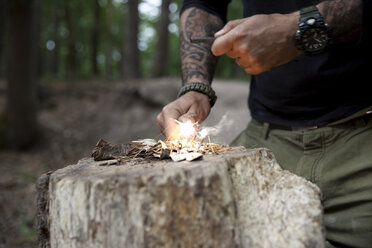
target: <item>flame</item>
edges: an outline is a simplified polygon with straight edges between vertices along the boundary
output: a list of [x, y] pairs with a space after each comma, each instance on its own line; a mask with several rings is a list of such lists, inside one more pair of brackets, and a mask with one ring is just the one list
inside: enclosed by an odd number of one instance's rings
[[[190, 120], [189, 120], [185, 122], [181, 122], [177, 120], [173, 120], [175, 125], [170, 126], [172, 127], [172, 134], [168, 139], [166, 143], [171, 145], [171, 149], [173, 147], [177, 147], [177, 149], [194, 147], [196, 143], [200, 143], [197, 137], [198, 133], [198, 123], [194, 123]], [[164, 146], [163, 144], [160, 145]]]
[[192, 123], [190, 119], [186, 122], [180, 122], [176, 120], [174, 121], [178, 124], [179, 138], [180, 139], [184, 139], [188, 140], [193, 139], [197, 136], [197, 123]]

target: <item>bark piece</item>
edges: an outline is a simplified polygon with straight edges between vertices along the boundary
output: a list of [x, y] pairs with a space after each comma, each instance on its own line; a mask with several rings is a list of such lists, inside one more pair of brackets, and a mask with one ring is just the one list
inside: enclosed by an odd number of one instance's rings
[[176, 153], [170, 154], [171, 159], [175, 162], [184, 161], [182, 160], [191, 161], [201, 158], [203, 155], [202, 153], [192, 152], [190, 153]]
[[49, 219], [50, 243], [52, 247], [221, 247], [286, 247], [324, 247], [324, 233], [319, 189], [313, 184], [287, 171], [282, 170], [269, 150], [262, 149], [234, 150], [218, 155], [205, 155], [202, 160], [191, 162], [174, 162], [170, 160], [159, 160], [126, 166], [101, 167], [91, 159], [80, 160], [78, 164], [69, 166], [52, 173], [49, 180]]
[[46, 248], [50, 247], [50, 243], [49, 222], [48, 220], [49, 208], [48, 204], [49, 200], [49, 178], [53, 171], [43, 174], [38, 180], [36, 184], [36, 189], [38, 193], [37, 198], [37, 228], [38, 232], [39, 248]]
[[96, 162], [97, 161], [113, 159], [117, 158], [121, 156], [125, 156], [133, 149], [134, 145], [130, 143], [129, 144], [113, 145], [102, 139], [100, 139], [93, 150], [92, 156]]

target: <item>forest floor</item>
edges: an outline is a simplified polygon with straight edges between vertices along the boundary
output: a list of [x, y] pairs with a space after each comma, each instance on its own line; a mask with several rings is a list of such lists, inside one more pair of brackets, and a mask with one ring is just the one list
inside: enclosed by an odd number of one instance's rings
[[[36, 203], [36, 195], [35, 182], [40, 175], [49, 171], [58, 169], [77, 162], [81, 158], [90, 156], [92, 148], [100, 138], [116, 144], [144, 138], [164, 139], [157, 127], [156, 120], [157, 115], [165, 104], [175, 99], [180, 83], [178, 79], [165, 78], [128, 82], [118, 82], [114, 83], [102, 82], [64, 82], [43, 83], [40, 88], [40, 108], [38, 117], [42, 132], [39, 140], [32, 149], [20, 152], [14, 151], [0, 151], [0, 248], [10, 247], [15, 248], [36, 247], [37, 233], [35, 229]], [[211, 136], [212, 142], [229, 144], [240, 131], [244, 129], [250, 118], [247, 106], [248, 83], [233, 81], [227, 81], [215, 80], [214, 87], [219, 98], [208, 119], [203, 124], [207, 126], [215, 126], [224, 115], [231, 122], [223, 126], [222, 132], [216, 136]], [[4, 110], [5, 100], [5, 83], [0, 81], [0, 112]]]

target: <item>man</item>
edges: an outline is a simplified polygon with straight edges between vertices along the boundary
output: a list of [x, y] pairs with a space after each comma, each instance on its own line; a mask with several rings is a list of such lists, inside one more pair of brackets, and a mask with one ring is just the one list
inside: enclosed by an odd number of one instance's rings
[[[252, 120], [245, 131], [233, 141], [233, 145], [243, 145], [249, 148], [258, 147], [267, 147], [272, 150], [281, 166], [317, 184], [322, 191], [322, 203], [324, 207], [327, 247], [372, 247], [372, 123], [370, 111], [372, 107], [372, 83], [369, 78], [368, 63], [371, 53], [370, 22], [367, 17], [371, 9], [371, 1], [353, 0], [315, 1], [307, 0], [286, 1], [270, 0], [243, 0], [245, 18], [225, 23], [228, 1], [197, 0], [185, 0], [181, 11], [180, 28], [180, 44], [183, 86], [180, 91], [178, 99], [164, 107], [158, 118], [158, 125], [168, 138], [176, 137], [173, 120], [201, 122], [207, 117], [216, 99], [211, 84], [218, 56], [225, 54], [233, 59], [252, 76], [250, 88], [249, 104]], [[191, 38], [214, 36], [217, 38], [214, 42], [191, 43]]]

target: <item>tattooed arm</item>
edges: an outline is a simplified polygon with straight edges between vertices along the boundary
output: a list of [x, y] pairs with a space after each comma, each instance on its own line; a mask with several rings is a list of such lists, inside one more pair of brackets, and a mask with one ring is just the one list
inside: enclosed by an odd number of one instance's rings
[[[215, 32], [219, 30], [223, 27], [224, 23], [220, 18], [210, 13], [195, 7], [189, 7], [182, 13], [180, 21], [180, 48], [182, 71], [182, 83], [185, 84], [193, 82], [199, 82], [207, 84], [211, 84], [217, 61], [217, 58], [211, 52], [211, 42], [199, 43], [190, 43], [190, 37], [198, 37], [213, 36]], [[210, 110], [210, 104], [208, 96], [195, 91], [190, 91], [164, 107], [162, 111], [157, 117], [157, 122], [159, 127], [166, 136], [170, 139], [178, 139], [177, 125], [174, 120], [178, 120], [182, 122], [189, 120], [200, 123], [208, 117]]]
[[333, 42], [337, 43], [349, 41], [359, 37], [361, 31], [362, 15], [362, 0], [332, 0], [330, 1], [325, 1], [321, 3], [317, 6], [320, 11], [328, 24], [332, 27], [333, 31]]
[[211, 42], [197, 43], [191, 43], [190, 38], [193, 37], [201, 37], [214, 36], [214, 33], [221, 29], [224, 24], [220, 18], [205, 11], [197, 8], [189, 8], [181, 15], [180, 24], [180, 47], [182, 71], [182, 80], [183, 84], [191, 82], [202, 82], [207, 84], [211, 83], [215, 69], [217, 58], [211, 52]]

